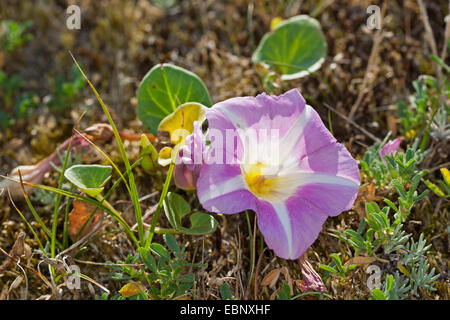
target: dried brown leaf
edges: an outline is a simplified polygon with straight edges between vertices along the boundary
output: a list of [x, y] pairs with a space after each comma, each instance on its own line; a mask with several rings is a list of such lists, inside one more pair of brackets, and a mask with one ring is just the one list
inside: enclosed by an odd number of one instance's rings
[[354, 257], [345, 262], [344, 267], [347, 267], [352, 264], [357, 265], [363, 265], [372, 263], [373, 262], [377, 260], [375, 259], [377, 258], [373, 257], [357, 256], [355, 257]]
[[[68, 233], [71, 240], [75, 241], [77, 235], [96, 207], [83, 201], [79, 200], [73, 200], [73, 210], [69, 213]], [[104, 214], [103, 210], [97, 209], [91, 219], [86, 225], [80, 235], [80, 238], [84, 236], [90, 232], [101, 220]]]
[[18, 260], [24, 253], [24, 246], [26, 234], [24, 232], [20, 232], [20, 233], [13, 246], [9, 253], [8, 257], [6, 259], [2, 264], [0, 267], [0, 273], [2, 273], [6, 270]]
[[281, 271], [282, 270], [278, 268], [269, 272], [264, 278], [261, 282], [261, 285], [264, 286], [268, 286], [273, 289], [280, 275]]

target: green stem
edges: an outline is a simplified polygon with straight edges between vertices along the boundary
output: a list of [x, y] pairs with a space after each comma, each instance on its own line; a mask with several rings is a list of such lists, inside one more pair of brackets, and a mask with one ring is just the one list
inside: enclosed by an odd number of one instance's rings
[[[61, 199], [61, 195], [57, 194], [55, 201], [55, 204], [53, 217], [52, 232], [50, 248], [51, 258], [54, 258], [56, 254], [55, 246], [56, 244], [56, 236], [58, 223], [58, 219], [59, 207]], [[58, 183], [58, 189], [61, 189], [64, 179], [64, 174], [66, 170], [68, 164], [68, 160], [70, 156], [70, 151], [72, 147], [73, 139], [73, 135], [70, 141], [66, 152], [64, 161]]]
[[156, 227], [154, 231], [154, 233], [159, 234], [167, 234], [165, 233], [174, 234], [181, 234], [181, 232], [175, 229], [158, 228]]
[[[66, 203], [64, 220], [63, 237], [63, 241], [62, 245], [63, 249], [66, 249], [68, 246], [68, 219], [70, 206], [70, 202], [68, 198]], [[70, 189], [71, 193], [73, 190], [74, 186], [72, 183]]]
[[431, 126], [432, 123], [436, 114], [439, 109], [439, 107], [438, 107], [433, 110], [433, 111], [427, 126], [427, 128], [422, 138], [420, 146], [421, 151], [425, 151], [429, 138], [429, 134]]
[[167, 194], [174, 168], [175, 163], [173, 159], [172, 158], [172, 162], [170, 164], [169, 170], [164, 184], [161, 196], [159, 201], [158, 206], [152, 218], [150, 229], [147, 239], [145, 243], [145, 248], [149, 247], [152, 241], [155, 232], [156, 224], [159, 218], [160, 213], [163, 205], [163, 202]]

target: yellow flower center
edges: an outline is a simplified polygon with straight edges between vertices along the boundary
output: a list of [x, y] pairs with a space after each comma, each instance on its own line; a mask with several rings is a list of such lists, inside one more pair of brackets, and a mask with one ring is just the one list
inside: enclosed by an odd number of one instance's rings
[[277, 184], [277, 179], [276, 175], [265, 175], [264, 172], [267, 167], [264, 163], [258, 162], [258, 163], [250, 165], [248, 169], [244, 173], [245, 180], [247, 184], [250, 191], [255, 195], [260, 198], [266, 198], [272, 194]]

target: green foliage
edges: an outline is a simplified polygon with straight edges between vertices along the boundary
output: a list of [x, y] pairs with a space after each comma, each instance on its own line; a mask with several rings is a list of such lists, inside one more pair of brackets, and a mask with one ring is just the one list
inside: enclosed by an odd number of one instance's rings
[[281, 80], [288, 80], [302, 77], [319, 69], [325, 58], [327, 50], [327, 44], [319, 22], [311, 17], [304, 15], [300, 15], [291, 18], [278, 24], [273, 32], [267, 33], [262, 39], [254, 53], [252, 58], [253, 62], [257, 62], [262, 64], [268, 68], [270, 67], [276, 72], [281, 75]]
[[[189, 264], [185, 259], [185, 249], [179, 247], [178, 243], [174, 237], [169, 234], [165, 234], [163, 238], [168, 248], [156, 243], [151, 244], [149, 248], [139, 248], [137, 254], [128, 256], [125, 261], [118, 261], [115, 265], [110, 264], [109, 267], [114, 271], [109, 275], [110, 279], [121, 281], [125, 280], [147, 284], [137, 295], [129, 298], [137, 300], [148, 299], [148, 295], [151, 299], [172, 299], [184, 295], [193, 287], [195, 280], [195, 275], [186, 271], [186, 267], [198, 267], [203, 265], [197, 265]], [[125, 299], [118, 294], [111, 299]], [[137, 264], [140, 260], [143, 264], [143, 267]], [[106, 299], [107, 295], [103, 295], [102, 299]]]
[[402, 125], [402, 134], [408, 138], [412, 138], [418, 135], [421, 141], [420, 148], [425, 151], [430, 136], [440, 139], [446, 139], [450, 134], [450, 126], [449, 122], [450, 110], [448, 103], [450, 96], [450, 83], [448, 77], [450, 73], [450, 67], [437, 56], [431, 55], [432, 58], [445, 72], [441, 83], [434, 77], [427, 75], [421, 75], [417, 80], [413, 82], [415, 93], [409, 97], [409, 105], [403, 101], [397, 102], [397, 109]]
[[0, 111], [0, 128], [6, 128], [14, 124], [17, 118], [24, 118], [29, 115], [32, 110], [37, 107], [37, 97], [32, 91], [20, 92], [26, 83], [17, 73], [9, 77], [4, 71], [0, 70], [0, 102], [3, 106], [3, 110]]
[[368, 148], [362, 160], [360, 160], [360, 164], [363, 171], [369, 178], [373, 180], [377, 186], [388, 186], [395, 180], [399, 181], [402, 185], [409, 183], [413, 177], [419, 174], [423, 176], [427, 171], [420, 171], [418, 166], [422, 161], [427, 152], [422, 152], [418, 147], [418, 140], [410, 147], [407, 148], [406, 152], [397, 152], [390, 156], [385, 155], [383, 160], [380, 155], [380, 151], [386, 142], [388, 137], [386, 137], [382, 143], [374, 145]]
[[148, 173], [151, 172], [154, 168], [158, 166], [158, 153], [155, 148], [150, 142], [148, 138], [144, 133], [141, 137], [141, 141], [140, 145], [141, 149], [139, 154], [142, 158], [141, 165], [144, 170]]
[[344, 279], [347, 273], [355, 268], [357, 266], [352, 264], [346, 267], [343, 264], [338, 254], [334, 253], [331, 256], [333, 260], [329, 265], [325, 265], [321, 264], [319, 267], [324, 270], [328, 273], [325, 277], [328, 277], [329, 274], [334, 274], [338, 275], [343, 279]]
[[[412, 291], [416, 294], [419, 287], [430, 290], [434, 290], [432, 284], [439, 276], [434, 274], [434, 268], [428, 273], [429, 266], [425, 256], [431, 245], [426, 246], [426, 241], [421, 234], [419, 240], [415, 242], [411, 234], [407, 234], [403, 229], [403, 225], [415, 204], [426, 196], [428, 190], [418, 195], [417, 188], [422, 175], [416, 173], [407, 192], [403, 186], [397, 179], [393, 183], [398, 194], [398, 206], [388, 199], [383, 200], [388, 206], [381, 208], [374, 202], [366, 203], [366, 216], [360, 225], [357, 232], [347, 228], [344, 233], [336, 232], [339, 238], [353, 247], [357, 256], [364, 250], [368, 256], [379, 254], [379, 250], [382, 249], [382, 254], [389, 255], [393, 254], [400, 257], [396, 267], [406, 276], [402, 276], [397, 273], [393, 276], [388, 275], [382, 289], [373, 289], [371, 298], [376, 300], [397, 299], [406, 299], [406, 292]], [[391, 223], [390, 210], [394, 211], [393, 219]]]
[[[415, 204], [426, 196], [429, 190], [427, 190], [418, 195], [417, 188], [422, 175], [416, 173], [407, 192], [397, 179], [393, 181], [398, 194], [398, 206], [388, 199], [383, 200], [388, 206], [381, 208], [374, 202], [366, 203], [366, 216], [360, 225], [357, 232], [348, 229], [343, 233], [337, 232], [338, 237], [350, 245], [355, 249], [355, 254], [358, 255], [363, 249], [370, 255], [376, 252], [382, 246], [385, 254], [396, 251], [402, 248], [411, 235], [406, 235], [402, 228], [405, 221]], [[394, 212], [394, 220], [391, 224], [390, 215], [391, 208]]]
[[410, 290], [410, 285], [408, 284], [409, 280], [406, 278], [401, 279], [401, 275], [396, 271], [394, 275], [389, 274], [386, 278], [383, 284], [381, 289], [376, 289], [372, 290], [372, 295], [368, 300], [401, 300], [405, 299], [409, 296], [407, 295]]
[[32, 35], [24, 33], [32, 26], [32, 21], [27, 21], [22, 23], [10, 20], [0, 21], [0, 48], [10, 53], [21, 47], [26, 43], [32, 39]]
[[426, 246], [426, 241], [421, 234], [417, 243], [413, 239], [400, 251], [398, 265], [402, 275], [397, 270], [393, 275], [391, 274], [387, 275], [381, 289], [373, 289], [371, 300], [398, 300], [407, 299], [410, 292], [417, 296], [419, 288], [432, 291], [437, 290], [433, 287], [433, 283], [438, 279], [439, 275], [435, 273], [435, 268], [433, 268], [429, 271], [430, 266], [427, 261], [425, 254], [431, 247], [431, 245]]
[[82, 191], [92, 197], [95, 197], [100, 194], [103, 190], [106, 183], [110, 178], [112, 168], [111, 166], [93, 165], [73, 165], [65, 171], [64, 176], [68, 180], [76, 186]]
[[434, 183], [429, 180], [425, 180], [424, 182], [431, 191], [432, 191], [439, 196], [445, 198], [450, 198], [450, 173], [448, 169], [446, 168], [441, 168], [441, 173], [443, 177], [443, 179], [441, 179], [437, 180], [437, 184]]
[[231, 291], [230, 287], [225, 283], [223, 283], [220, 287], [220, 295], [222, 300], [236, 300], [232, 294]]
[[201, 235], [214, 232], [217, 227], [218, 223], [213, 216], [205, 213], [197, 212], [192, 213], [189, 217], [191, 224], [191, 228], [182, 227], [182, 219], [191, 212], [191, 208], [184, 198], [175, 193], [169, 192], [167, 196], [164, 200], [164, 211], [169, 222], [174, 229], [182, 233], [193, 235]]
[[72, 106], [77, 100], [79, 96], [81, 90], [85, 85], [85, 79], [77, 69], [76, 65], [73, 65], [71, 71], [70, 75], [68, 79], [60, 75], [56, 76], [54, 80], [52, 92], [48, 97], [46, 102], [49, 107], [55, 110], [63, 110], [68, 108]]
[[209, 107], [212, 103], [207, 88], [198, 76], [191, 72], [180, 67], [169, 64], [157, 64], [151, 69], [143, 79], [138, 90], [138, 117], [149, 130], [154, 134], [156, 134], [158, 126], [161, 120], [175, 111], [177, 107], [186, 102], [197, 102]]
[[291, 300], [292, 295], [291, 294], [291, 290], [288, 284], [283, 284], [279, 290], [277, 292], [277, 300]]
[[[0, 102], [4, 108], [0, 112], [0, 128], [7, 128], [15, 123], [17, 119], [24, 118], [30, 115], [33, 110], [37, 108], [39, 100], [38, 96], [31, 90], [24, 90], [25, 82], [18, 73], [8, 76], [4, 71], [0, 70]], [[78, 98], [80, 91], [84, 86], [84, 78], [78, 72], [74, 66], [71, 79], [66, 80], [61, 76], [56, 76], [54, 86], [51, 94], [44, 99], [44, 103], [50, 108], [57, 110], [62, 110], [71, 106]]]
[[166, 10], [171, 8], [175, 6], [177, 4], [177, 0], [151, 0], [152, 3], [157, 7], [162, 10]]

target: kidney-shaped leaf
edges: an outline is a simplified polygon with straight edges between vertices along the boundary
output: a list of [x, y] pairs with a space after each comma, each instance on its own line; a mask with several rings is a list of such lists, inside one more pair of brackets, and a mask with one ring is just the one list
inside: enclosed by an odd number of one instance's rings
[[148, 129], [155, 135], [159, 124], [162, 119], [174, 112], [179, 105], [188, 102], [197, 102], [209, 107], [212, 103], [207, 88], [198, 76], [189, 71], [171, 64], [158, 64], [151, 69], [144, 78], [141, 83], [138, 92], [138, 114], [139, 118]]
[[274, 30], [263, 37], [252, 57], [253, 62], [259, 62], [267, 68], [271, 66], [277, 73], [281, 74], [281, 78], [284, 80], [296, 79], [304, 76], [319, 69], [323, 62], [327, 51], [327, 44], [319, 22], [311, 17], [304, 15], [299, 15], [279, 23]]
[[213, 232], [217, 227], [218, 223], [213, 216], [205, 213], [197, 212], [193, 213], [189, 218], [191, 224], [190, 228], [182, 227], [182, 218], [190, 212], [190, 207], [183, 197], [175, 193], [168, 193], [163, 203], [165, 215], [174, 229], [183, 233], [193, 235], [200, 235]]
[[111, 166], [93, 165], [74, 165], [65, 171], [64, 175], [67, 179], [81, 190], [90, 196], [94, 197], [101, 193], [106, 183], [110, 178], [110, 175], [112, 168]]
[[208, 214], [199, 212], [194, 212], [189, 218], [191, 224], [190, 228], [181, 227], [177, 230], [186, 234], [195, 235], [200, 235], [210, 233], [214, 231], [217, 227], [218, 223], [214, 217]]

